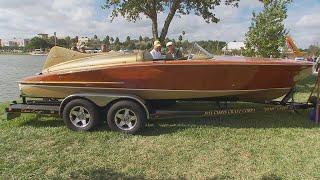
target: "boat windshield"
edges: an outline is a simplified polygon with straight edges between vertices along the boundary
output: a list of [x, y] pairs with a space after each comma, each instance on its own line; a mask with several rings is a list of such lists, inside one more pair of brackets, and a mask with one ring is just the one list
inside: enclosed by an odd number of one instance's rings
[[210, 53], [199, 45], [198, 43], [194, 43], [190, 51], [189, 50], [188, 60], [209, 59], [213, 59], [214, 57], [214, 55]]

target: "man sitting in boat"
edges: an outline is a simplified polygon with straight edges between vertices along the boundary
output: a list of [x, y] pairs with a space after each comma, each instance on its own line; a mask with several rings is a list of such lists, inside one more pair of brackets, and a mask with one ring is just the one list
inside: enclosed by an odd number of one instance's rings
[[161, 45], [160, 40], [159, 42], [158, 40], [154, 42], [154, 49], [150, 52], [154, 60], [155, 59], [162, 59], [161, 49]]
[[176, 50], [173, 42], [168, 42], [166, 45], [166, 46], [168, 50], [167, 52], [166, 59], [178, 59], [182, 57], [182, 55], [180, 51], [178, 50], [177, 52]]

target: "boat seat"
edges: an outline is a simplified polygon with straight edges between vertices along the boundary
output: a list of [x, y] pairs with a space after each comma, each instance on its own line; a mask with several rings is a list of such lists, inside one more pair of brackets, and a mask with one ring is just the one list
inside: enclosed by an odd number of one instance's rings
[[146, 51], [142, 52], [139, 52], [137, 55], [137, 59], [138, 63], [140, 61], [144, 62], [147, 61], [153, 61], [153, 57], [150, 52]]

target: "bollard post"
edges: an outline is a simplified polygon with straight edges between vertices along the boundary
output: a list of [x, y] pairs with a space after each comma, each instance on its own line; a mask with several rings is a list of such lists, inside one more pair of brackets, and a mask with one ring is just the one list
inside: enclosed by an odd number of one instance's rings
[[[319, 97], [320, 92], [319, 91], [320, 87], [319, 83], [320, 84], [318, 80], [317, 85], [317, 98], [316, 113], [316, 120], [315, 121], [318, 125], [319, 121], [319, 112], [320, 108]], [[319, 75], [318, 78], [319, 80]]]

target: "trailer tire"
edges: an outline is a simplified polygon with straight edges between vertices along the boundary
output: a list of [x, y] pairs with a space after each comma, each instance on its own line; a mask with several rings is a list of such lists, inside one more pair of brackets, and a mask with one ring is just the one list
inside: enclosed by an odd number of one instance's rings
[[141, 106], [140, 104], [130, 101], [125, 100], [117, 102], [111, 106], [107, 114], [107, 123], [109, 127], [111, 130], [125, 133], [130, 134], [135, 134], [142, 130], [145, 126], [147, 120], [147, 116], [145, 111]]
[[100, 120], [98, 108], [97, 109], [96, 105], [87, 100], [81, 99], [75, 99], [70, 102], [64, 107], [63, 114], [63, 119], [67, 127], [72, 130], [77, 131], [89, 131], [94, 129], [98, 125]]

